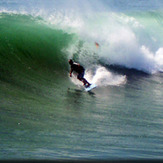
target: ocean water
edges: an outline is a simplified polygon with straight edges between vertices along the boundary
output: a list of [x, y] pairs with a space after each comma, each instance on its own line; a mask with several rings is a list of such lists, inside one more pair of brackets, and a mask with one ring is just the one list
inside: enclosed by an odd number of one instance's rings
[[[21, 159], [58, 160], [89, 160], [93, 159], [108, 160], [124, 160], [163, 159], [163, 22], [163, 4], [162, 0], [131, 0], [41, 0], [37, 1], [31, 0], [0, 0], [0, 160], [17, 160]], [[71, 58], [86, 68], [85, 78], [91, 83], [95, 83], [99, 86], [91, 92], [85, 92], [81, 82], [77, 80], [74, 73], [71, 79], [69, 76], [70, 67], [67, 60]], [[100, 46], [95, 46], [96, 42]]]

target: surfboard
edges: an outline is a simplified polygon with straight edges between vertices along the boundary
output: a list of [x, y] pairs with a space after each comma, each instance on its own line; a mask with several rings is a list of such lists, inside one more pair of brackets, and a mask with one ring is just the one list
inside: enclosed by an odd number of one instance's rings
[[87, 92], [92, 90], [93, 89], [97, 87], [97, 85], [95, 84], [91, 84], [89, 87], [85, 88], [85, 92], [86, 90]]

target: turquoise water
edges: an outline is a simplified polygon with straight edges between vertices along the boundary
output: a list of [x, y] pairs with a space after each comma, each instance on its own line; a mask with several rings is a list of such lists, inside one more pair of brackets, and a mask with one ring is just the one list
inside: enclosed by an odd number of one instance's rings
[[[70, 1], [41, 1], [35, 2], [32, 0], [28, 1], [6, 1], [0, 0], [0, 159], [4, 160], [25, 159], [44, 159], [48, 160], [65, 159], [76, 160], [100, 159], [115, 160], [120, 159], [124, 160], [129, 159], [163, 159], [162, 153], [163, 149], [163, 104], [162, 100], [163, 96], [163, 39], [162, 20], [163, 16], [162, 9], [163, 5], [161, 1], [154, 2], [152, 1], [125, 1], [118, 0], [114, 1]], [[69, 74], [70, 69], [68, 62], [68, 58], [73, 58], [77, 62], [81, 63], [86, 69], [85, 77], [88, 81], [96, 83], [99, 86], [91, 92], [85, 92], [80, 82], [76, 79], [75, 74], [70, 79]], [[99, 47], [95, 47], [95, 42], [99, 42]]]

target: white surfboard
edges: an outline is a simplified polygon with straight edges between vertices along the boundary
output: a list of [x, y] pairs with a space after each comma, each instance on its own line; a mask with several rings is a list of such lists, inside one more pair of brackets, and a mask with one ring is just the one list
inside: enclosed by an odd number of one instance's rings
[[91, 84], [89, 87], [85, 88], [85, 92], [86, 90], [87, 92], [97, 87], [97, 85], [95, 84]]

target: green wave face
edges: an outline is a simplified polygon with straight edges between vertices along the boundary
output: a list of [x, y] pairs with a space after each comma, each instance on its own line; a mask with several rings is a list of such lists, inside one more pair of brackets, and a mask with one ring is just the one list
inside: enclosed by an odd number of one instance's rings
[[61, 30], [54, 29], [51, 28], [39, 18], [34, 18], [30, 16], [13, 14], [1, 14], [0, 17], [0, 58], [0, 76], [1, 80], [9, 80], [14, 79], [20, 75], [25, 77], [25, 74], [31, 74], [32, 71], [35, 75], [47, 70], [52, 72], [54, 70], [61, 71], [67, 68], [67, 57], [64, 51], [69, 45], [72, 41], [73, 35], [68, 34]]

